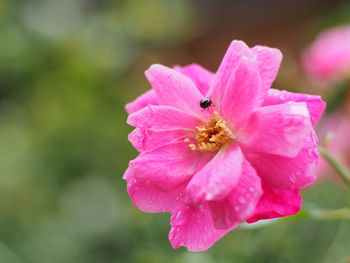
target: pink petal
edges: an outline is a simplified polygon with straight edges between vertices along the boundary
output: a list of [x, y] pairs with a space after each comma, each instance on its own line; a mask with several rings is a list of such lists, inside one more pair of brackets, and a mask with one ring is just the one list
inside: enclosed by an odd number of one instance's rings
[[305, 103], [287, 103], [283, 104], [261, 107], [255, 111], [250, 120], [242, 142], [245, 146], [257, 152], [267, 153], [290, 157], [295, 157], [304, 145], [304, 140], [310, 132], [312, 128], [308, 111]]
[[236, 222], [244, 221], [254, 213], [257, 204], [259, 200], [262, 193], [260, 177], [256, 173], [255, 169], [250, 165], [248, 161], [244, 160], [242, 168], [242, 174], [237, 184], [225, 200], [219, 201], [209, 202], [211, 212], [215, 227], [219, 229], [225, 229]]
[[326, 103], [322, 100], [320, 96], [309, 95], [300, 93], [296, 93], [290, 92], [283, 90], [282, 91], [274, 89], [270, 89], [267, 95], [263, 104], [264, 106], [271, 105], [282, 104], [288, 102], [305, 102], [309, 111], [311, 119], [311, 122], [313, 126], [317, 123], [324, 111], [326, 107]]
[[194, 202], [216, 200], [222, 200], [230, 193], [238, 181], [241, 175], [241, 170], [243, 157], [239, 145], [233, 144], [226, 148], [222, 148], [209, 163], [208, 163], [199, 171], [193, 177], [187, 187], [187, 192]]
[[169, 234], [169, 239], [172, 245], [176, 249], [182, 246], [187, 247], [189, 251], [201, 251], [206, 250], [211, 247], [214, 243], [227, 233], [236, 227], [237, 227], [238, 223], [234, 223], [225, 229], [218, 229], [214, 226], [209, 208], [206, 204], [195, 207], [185, 206], [177, 210], [172, 212], [171, 221], [172, 228]]
[[304, 146], [296, 157], [292, 158], [274, 155], [270, 154], [254, 153], [248, 151], [244, 151], [245, 156], [255, 169], [263, 182], [273, 188], [286, 189], [300, 189], [316, 180], [316, 169], [318, 161], [317, 140], [316, 136], [312, 131], [304, 141]]
[[170, 143], [174, 143], [180, 141], [184, 141], [185, 138], [192, 138], [195, 136], [193, 131], [188, 131], [184, 129], [170, 129], [166, 130], [152, 129], [148, 129], [136, 128], [133, 132], [129, 134], [128, 138], [134, 147], [139, 151], [149, 151], [154, 149], [165, 145]]
[[130, 114], [127, 121], [129, 125], [140, 128], [170, 129], [173, 128], [184, 128], [193, 129], [201, 123], [198, 118], [183, 111], [173, 107], [167, 106], [157, 106], [149, 105], [132, 114]]
[[135, 178], [149, 180], [161, 190], [168, 191], [177, 186], [190, 180], [190, 178], [212, 158], [212, 154], [200, 154], [197, 152], [190, 150], [187, 143], [181, 142], [169, 144], [150, 151], [143, 152], [135, 159], [129, 163], [129, 172], [126, 176], [132, 172]]
[[277, 75], [282, 59], [282, 53], [278, 49], [266, 47], [264, 46], [256, 46], [252, 48], [252, 52], [256, 55], [257, 60], [260, 74], [262, 82], [262, 89], [264, 90], [268, 90], [271, 86]]
[[228, 84], [232, 74], [233, 74], [240, 63], [242, 57], [245, 56], [252, 57], [253, 55], [248, 46], [242, 41], [233, 40], [231, 43], [216, 73], [211, 86], [208, 92], [208, 96], [212, 99], [216, 107], [220, 108], [220, 107], [225, 90]]
[[262, 196], [258, 204], [254, 215], [250, 217], [247, 221], [248, 223], [252, 223], [258, 220], [263, 219], [267, 219], [287, 216], [295, 214], [299, 212], [302, 202], [302, 198], [300, 195], [298, 190], [289, 190], [273, 188], [268, 187], [263, 185], [264, 194]]
[[214, 74], [201, 66], [197, 64], [191, 64], [183, 67], [177, 66], [175, 66], [174, 69], [190, 78], [195, 84], [198, 89], [204, 97], [206, 95], [209, 89], [211, 83], [214, 77]]
[[160, 189], [150, 180], [144, 178], [142, 179], [137, 178], [132, 170], [128, 169], [125, 176], [127, 179], [127, 189], [130, 196], [132, 200], [136, 207], [142, 211], [147, 212], [153, 213], [158, 212], [170, 212], [177, 207], [183, 203], [185, 198], [185, 185], [180, 185], [174, 188], [167, 192]]
[[133, 101], [129, 103], [125, 106], [127, 113], [131, 114], [132, 113], [137, 111], [150, 104], [155, 105], [159, 104], [158, 103], [157, 100], [156, 95], [153, 89], [151, 89], [140, 96]]
[[233, 129], [244, 126], [254, 109], [262, 103], [266, 92], [262, 90], [260, 75], [258, 69], [256, 59], [252, 57], [243, 56], [234, 73], [233, 72], [228, 82], [226, 88], [222, 102], [221, 111], [222, 116], [232, 125], [234, 126]]
[[203, 116], [203, 111], [199, 104], [200, 100], [203, 99], [203, 96], [196, 87], [192, 80], [180, 73], [174, 70], [161, 65], [153, 65], [145, 72], [146, 76], [154, 89], [156, 93], [159, 104], [164, 105], [172, 106], [194, 115], [197, 116]]

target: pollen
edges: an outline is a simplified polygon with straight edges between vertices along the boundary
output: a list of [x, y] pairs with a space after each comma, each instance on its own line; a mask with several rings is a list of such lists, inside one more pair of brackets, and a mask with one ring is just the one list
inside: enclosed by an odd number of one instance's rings
[[[219, 150], [222, 146], [233, 139], [234, 137], [232, 132], [228, 126], [227, 122], [223, 119], [220, 116], [217, 112], [214, 112], [214, 117], [210, 118], [206, 124], [196, 127], [196, 143], [192, 143], [188, 145], [191, 150], [206, 151], [214, 152]], [[185, 139], [185, 141], [189, 141], [189, 139]]]

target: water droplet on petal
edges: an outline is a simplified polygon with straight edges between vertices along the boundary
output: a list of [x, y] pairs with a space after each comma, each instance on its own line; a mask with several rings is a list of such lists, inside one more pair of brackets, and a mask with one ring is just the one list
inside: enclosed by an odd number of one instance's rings
[[238, 198], [238, 202], [241, 204], [244, 204], [246, 201], [245, 197], [241, 196]]
[[297, 183], [296, 182], [296, 178], [297, 180], [296, 175], [297, 174], [291, 174], [289, 177], [289, 181], [293, 184]]
[[175, 220], [174, 221], [177, 226], [182, 225], [184, 222], [185, 221], [184, 218], [182, 211], [183, 210], [179, 210], [176, 214], [175, 216]]

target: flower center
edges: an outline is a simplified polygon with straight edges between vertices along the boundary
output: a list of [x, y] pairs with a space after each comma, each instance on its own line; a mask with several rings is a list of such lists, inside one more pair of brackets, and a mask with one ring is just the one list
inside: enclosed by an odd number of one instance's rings
[[[194, 150], [205, 151], [209, 151], [213, 152], [219, 150], [224, 144], [233, 139], [233, 134], [225, 120], [221, 118], [217, 112], [214, 112], [214, 117], [210, 118], [206, 124], [196, 127], [196, 139], [197, 143], [193, 143], [189, 144], [190, 149], [194, 151]], [[189, 139], [186, 140], [189, 141]]]

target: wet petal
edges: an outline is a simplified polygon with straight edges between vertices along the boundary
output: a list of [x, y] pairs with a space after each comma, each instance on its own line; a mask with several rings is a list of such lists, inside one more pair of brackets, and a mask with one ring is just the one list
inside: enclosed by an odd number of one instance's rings
[[132, 114], [130, 114], [127, 121], [129, 125], [140, 128], [170, 129], [173, 128], [184, 128], [193, 129], [200, 124], [200, 120], [196, 117], [176, 108], [168, 106], [158, 106], [148, 105], [142, 109]]
[[243, 56], [239, 64], [234, 73], [233, 72], [228, 82], [223, 98], [220, 112], [225, 119], [233, 126], [232, 129], [238, 129], [245, 126], [253, 111], [263, 102], [266, 92], [267, 91], [262, 90], [261, 81], [255, 57], [249, 57]]
[[264, 106], [271, 105], [281, 104], [289, 102], [305, 102], [307, 106], [311, 118], [311, 122], [313, 126], [317, 123], [324, 111], [326, 107], [326, 103], [322, 100], [320, 96], [311, 95], [299, 93], [295, 93], [282, 90], [270, 89], [267, 95], [263, 104]]
[[223, 59], [216, 73], [211, 86], [208, 92], [208, 96], [212, 99], [217, 108], [220, 108], [223, 96], [224, 96], [225, 90], [228, 84], [232, 74], [236, 71], [236, 69], [240, 63], [242, 57], [245, 56], [251, 57], [253, 54], [249, 48], [244, 42], [235, 40], [231, 42], [231, 43], [225, 54]]
[[219, 201], [209, 202], [211, 212], [215, 227], [219, 229], [225, 229], [236, 222], [244, 221], [254, 213], [257, 204], [262, 193], [260, 177], [256, 173], [255, 169], [250, 165], [248, 161], [244, 160], [242, 168], [242, 174], [237, 184], [225, 200]]
[[264, 90], [268, 90], [271, 86], [276, 77], [279, 70], [282, 59], [282, 54], [279, 50], [275, 48], [271, 48], [263, 46], [256, 46], [252, 48], [252, 51], [255, 55], [257, 59], [260, 74], [262, 82], [262, 89]]
[[199, 91], [191, 79], [173, 69], [160, 65], [152, 65], [145, 73], [148, 79], [155, 91], [159, 104], [164, 105], [172, 106], [179, 109], [197, 116], [203, 116], [205, 112], [203, 113], [202, 109], [199, 104], [199, 103], [203, 96]]
[[135, 178], [149, 180], [160, 189], [167, 191], [185, 182], [189, 181], [191, 177], [209, 161], [213, 154], [200, 154], [189, 149], [188, 144], [183, 142], [174, 143], [162, 146], [151, 151], [142, 152], [138, 157], [129, 163], [129, 169], [135, 174]]
[[165, 191], [159, 188], [150, 180], [143, 178], [138, 178], [132, 170], [128, 169], [125, 176], [127, 179], [127, 190], [132, 200], [136, 207], [140, 209], [141, 211], [154, 213], [159, 212], [170, 212], [174, 209], [179, 206], [184, 202], [185, 196], [185, 185], [180, 185], [174, 188], [169, 191]]
[[195, 202], [203, 201], [222, 200], [229, 194], [237, 183], [241, 175], [241, 172], [243, 157], [242, 153], [238, 145], [232, 144], [226, 148], [222, 148], [211, 161], [206, 164], [202, 169], [197, 172], [191, 180], [187, 187], [187, 192], [192, 200]]
[[128, 114], [130, 114], [139, 110], [143, 108], [148, 105], [156, 105], [158, 104], [157, 100], [156, 95], [153, 89], [151, 89], [140, 96], [133, 101], [127, 104], [126, 104], [125, 108]]
[[254, 215], [249, 218], [246, 222], [252, 223], [258, 220], [263, 219], [268, 219], [293, 215], [299, 212], [302, 202], [302, 198], [298, 190], [289, 190], [283, 189], [273, 188], [263, 185], [263, 190], [264, 192], [258, 204]]
[[287, 103], [283, 104], [261, 107], [256, 111], [255, 111], [250, 120], [246, 131], [241, 141], [246, 147], [257, 152], [267, 153], [290, 157], [295, 157], [300, 151], [304, 144], [305, 139], [312, 129], [310, 122], [310, 117], [305, 103]]
[[255, 169], [263, 182], [273, 188], [286, 189], [300, 189], [315, 181], [316, 177], [316, 170], [318, 161], [317, 140], [316, 136], [313, 131], [305, 138], [303, 147], [297, 156], [292, 158], [269, 154], [257, 153], [253, 153], [249, 151], [244, 151], [245, 156]]
[[134, 147], [139, 151], [149, 151], [165, 145], [167, 144], [174, 143], [181, 141], [183, 141], [187, 138], [192, 138], [195, 136], [193, 130], [192, 132], [187, 130], [178, 128], [179, 129], [169, 129], [165, 130], [153, 129], [148, 129], [136, 128], [133, 132], [129, 134], [128, 138]]
[[201, 251], [205, 250], [209, 248], [219, 239], [238, 225], [238, 223], [234, 223], [229, 226], [225, 229], [218, 229], [214, 226], [211, 215], [210, 210], [206, 204], [195, 207], [185, 206], [173, 212], [171, 218], [171, 223], [172, 227], [169, 235], [169, 239], [172, 245], [175, 249], [181, 246], [187, 247], [189, 251]]
[[196, 64], [192, 64], [185, 66], [181, 67], [179, 66], [175, 66], [174, 69], [190, 78], [195, 84], [196, 86], [203, 96], [206, 96], [212, 81], [214, 77], [214, 73], [211, 72], [204, 68], [200, 65]]

